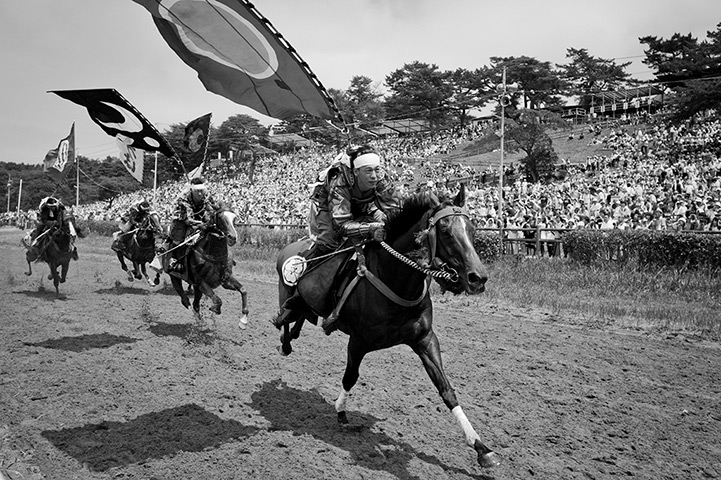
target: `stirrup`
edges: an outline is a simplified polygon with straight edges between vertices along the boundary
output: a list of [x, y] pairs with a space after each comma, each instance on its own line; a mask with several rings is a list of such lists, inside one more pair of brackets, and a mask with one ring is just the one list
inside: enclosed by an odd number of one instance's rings
[[331, 315], [323, 320], [322, 324], [322, 328], [325, 334], [329, 335], [333, 332], [338, 329], [337, 322], [339, 315], [334, 311]]

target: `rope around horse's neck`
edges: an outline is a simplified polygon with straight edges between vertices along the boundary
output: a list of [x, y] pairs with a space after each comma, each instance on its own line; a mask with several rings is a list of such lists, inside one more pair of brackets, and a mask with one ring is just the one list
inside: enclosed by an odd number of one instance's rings
[[382, 240], [380, 244], [386, 251], [399, 260], [409, 266], [427, 275], [437, 278], [442, 278], [453, 282], [455, 276], [448, 272], [423, 267], [414, 261], [406, 257], [392, 248], [392, 247]]
[[[422, 267], [412, 260], [402, 255], [385, 242], [381, 240], [380, 245], [393, 256], [402, 262], [428, 276], [445, 279], [451, 281], [455, 281], [457, 273], [455, 275], [451, 273], [444, 271]], [[348, 251], [355, 249], [355, 245], [351, 247], [340, 249], [327, 254], [302, 261], [305, 263], [309, 263], [313, 262]]]

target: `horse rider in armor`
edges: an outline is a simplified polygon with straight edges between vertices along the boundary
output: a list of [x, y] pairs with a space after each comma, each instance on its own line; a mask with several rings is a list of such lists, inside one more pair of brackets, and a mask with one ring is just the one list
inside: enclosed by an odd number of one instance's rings
[[[76, 234], [76, 230], [72, 222], [72, 217], [66, 215], [66, 208], [62, 202], [54, 197], [49, 196], [42, 199], [39, 204], [37, 223], [35, 228], [27, 237], [23, 239], [23, 243], [27, 249], [39, 254], [38, 247], [38, 240], [54, 226], [58, 226], [63, 229], [71, 235], [71, 244], [73, 244]], [[73, 258], [77, 261], [77, 249], [73, 246]]]
[[220, 206], [209, 192], [205, 180], [201, 177], [196, 177], [191, 180], [189, 188], [180, 194], [176, 201], [168, 236], [163, 244], [159, 249], [162, 252], [169, 252], [169, 258], [163, 264], [168, 272], [182, 272], [184, 266], [180, 260], [184, 255], [184, 250], [181, 246], [188, 236], [196, 231], [198, 227], [207, 223]]
[[[324, 181], [315, 187], [311, 200], [311, 207], [309, 217], [309, 228], [314, 242], [310, 249], [303, 255], [307, 261], [335, 251], [345, 239], [357, 244], [365, 240], [382, 241], [385, 237], [384, 226], [389, 212], [399, 209], [401, 205], [401, 198], [392, 182], [384, 173], [381, 157], [368, 145], [352, 147], [344, 154], [338, 155], [326, 173]], [[281, 313], [273, 323], [279, 328], [298, 303], [300, 296], [297, 290], [284, 304]], [[328, 334], [334, 330], [336, 318], [332, 316], [323, 321], [323, 329]]]
[[140, 226], [145, 222], [152, 210], [150, 203], [144, 199], [131, 206], [125, 214], [120, 217], [119, 224], [120, 231], [114, 236], [116, 237], [113, 243], [113, 250], [123, 250], [126, 244], [122, 241], [122, 237]]

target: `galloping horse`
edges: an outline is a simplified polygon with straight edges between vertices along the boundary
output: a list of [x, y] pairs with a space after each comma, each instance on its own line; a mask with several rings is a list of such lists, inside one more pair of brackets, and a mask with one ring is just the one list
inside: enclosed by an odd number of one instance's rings
[[[484, 291], [487, 274], [474, 248], [474, 228], [462, 207], [465, 202], [465, 191], [462, 187], [455, 199], [441, 201], [433, 193], [417, 194], [406, 199], [403, 208], [390, 218], [386, 226], [387, 234], [385, 243], [369, 242], [364, 249], [365, 266], [360, 261], [357, 275], [350, 283], [357, 282], [351, 291], [345, 290], [340, 301], [338, 329], [348, 335], [347, 362], [340, 393], [335, 403], [339, 423], [347, 425], [346, 405], [349, 394], [359, 377], [359, 367], [366, 353], [402, 344], [408, 345], [419, 357], [442, 399], [461, 427], [467, 444], [476, 451], [481, 467], [492, 467], [500, 463], [497, 455], [483, 444], [461, 407], [443, 369], [439, 342], [433, 330], [432, 301], [428, 290], [431, 274], [443, 289], [455, 293], [477, 294]], [[328, 315], [327, 307], [315, 307], [313, 284], [333, 274], [321, 265], [311, 268], [300, 277], [297, 287], [305, 303], [282, 327], [282, 354], [291, 353], [290, 341], [298, 337], [304, 321], [317, 322], [319, 315]], [[279, 301], [281, 307], [293, 291], [283, 281], [282, 266], [286, 259], [303, 249], [303, 245], [297, 242], [284, 248], [278, 257]], [[409, 256], [423, 257], [421, 266]], [[288, 323], [296, 322], [290, 332]]]
[[[32, 275], [32, 262], [44, 261], [49, 265], [50, 273], [47, 278], [53, 281], [56, 292], [56, 296], [59, 296], [59, 283], [65, 283], [71, 258], [77, 260], [77, 257], [71, 240], [72, 236], [69, 230], [70, 225], [68, 222], [68, 227], [55, 225], [41, 234], [36, 240], [36, 249], [30, 248], [26, 253], [26, 257], [28, 268], [26, 275]], [[60, 266], [60, 272], [57, 271]]]
[[[149, 285], [154, 286], [158, 285], [160, 275], [158, 272], [152, 281], [147, 274], [146, 264], [152, 261], [155, 255], [155, 235], [162, 232], [162, 228], [158, 214], [151, 211], [137, 228], [128, 232], [119, 232], [117, 241], [113, 243], [111, 248], [115, 251], [122, 268], [126, 273], [129, 281], [137, 279], [145, 278]], [[132, 273], [128, 268], [125, 262], [125, 258], [131, 261], [133, 265]]]
[[242, 299], [242, 314], [238, 326], [242, 329], [246, 327], [248, 310], [247, 303], [247, 293], [243, 285], [231, 274], [234, 262], [229, 253], [228, 246], [234, 245], [237, 240], [237, 233], [233, 224], [235, 214], [231, 211], [224, 209], [219, 209], [212, 216], [211, 220], [200, 228], [186, 241], [192, 245], [187, 254], [177, 261], [183, 262], [182, 273], [174, 271], [169, 272], [173, 287], [180, 296], [183, 306], [189, 308], [190, 302], [182, 284], [182, 280], [193, 286], [194, 296], [193, 309], [198, 315], [200, 310], [200, 301], [203, 294], [211, 298], [213, 303], [209, 310], [217, 314], [221, 314], [222, 300], [215, 294], [214, 289], [222, 285], [226, 289], [239, 291]]

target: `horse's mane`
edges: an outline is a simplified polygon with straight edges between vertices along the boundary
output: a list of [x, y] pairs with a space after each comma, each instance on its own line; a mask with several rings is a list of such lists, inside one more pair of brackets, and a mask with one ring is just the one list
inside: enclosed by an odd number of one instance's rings
[[386, 232], [386, 241], [389, 243], [408, 232], [422, 217], [429, 209], [434, 208], [440, 205], [440, 201], [436, 195], [430, 192], [414, 193], [404, 199], [402, 207], [398, 210], [390, 214], [385, 226]]

